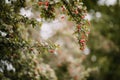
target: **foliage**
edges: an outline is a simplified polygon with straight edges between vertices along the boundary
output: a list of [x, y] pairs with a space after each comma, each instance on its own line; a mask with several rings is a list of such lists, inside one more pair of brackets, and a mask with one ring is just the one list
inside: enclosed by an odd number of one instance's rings
[[[56, 70], [51, 68], [49, 64], [44, 62], [48, 53], [54, 53], [57, 46], [58, 45], [49, 42], [41, 41], [41, 40], [38, 34], [39, 32], [38, 28], [39, 29], [42, 23], [43, 22], [47, 21], [48, 22], [55, 19], [57, 14], [58, 10], [62, 10], [59, 12], [66, 15], [61, 17], [61, 19], [63, 19], [68, 15], [70, 20], [74, 21], [74, 26], [76, 26], [75, 34], [76, 34], [78, 41], [80, 45], [80, 49], [83, 50], [86, 46], [87, 39], [89, 31], [88, 27], [89, 23], [88, 21], [83, 18], [85, 17], [87, 10], [86, 12], [86, 7], [84, 7], [82, 1], [80, 0], [70, 1], [72, 0], [65, 1], [67, 0], [51, 0], [47, 1], [42, 0], [38, 1], [34, 0], [2, 0], [0, 4], [0, 79], [3, 80], [57, 80], [57, 75], [59, 80], [60, 79], [72, 79], [76, 80], [80, 79], [84, 79], [86, 75], [83, 75], [89, 73], [87, 71], [85, 72], [84, 73], [85, 69], [83, 68], [78, 71], [78, 73], [82, 71], [83, 73], [82, 72], [83, 77], [77, 78], [76, 77], [78, 76], [69, 73], [66, 71], [71, 71], [67, 68], [72, 65], [74, 67], [73, 63], [80, 64], [76, 60], [71, 63], [68, 64], [66, 63], [70, 61], [65, 61], [65, 66], [63, 65], [59, 67], [55, 67], [57, 68]], [[34, 14], [34, 16], [28, 17], [25, 15], [21, 15], [20, 12], [21, 9], [31, 9], [31, 10]], [[64, 77], [63, 78], [59, 77], [61, 73], [67, 74], [68, 78]], [[37, 15], [41, 15], [40, 16], [41, 21], [40, 22], [35, 19], [39, 16], [35, 16]], [[65, 71], [66, 73], [64, 73], [64, 69]]]

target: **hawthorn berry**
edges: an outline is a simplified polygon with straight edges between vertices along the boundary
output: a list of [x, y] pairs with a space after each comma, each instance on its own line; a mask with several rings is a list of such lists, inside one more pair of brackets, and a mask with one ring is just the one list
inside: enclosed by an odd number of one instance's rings
[[45, 3], [45, 6], [49, 6], [49, 2], [47, 0]]
[[78, 14], [79, 13], [78, 10], [75, 10], [75, 14]]
[[64, 19], [66, 17], [62, 16], [61, 15], [61, 19]]
[[77, 25], [77, 29], [80, 29], [82, 27], [79, 25]]
[[51, 53], [54, 53], [56, 51], [52, 49], [48, 51]]
[[40, 6], [44, 3], [40, 1], [38, 2], [39, 6]]
[[80, 17], [83, 19], [86, 17], [84, 15]]
[[84, 43], [86, 40], [85, 39], [81, 39], [80, 42], [80, 43]]

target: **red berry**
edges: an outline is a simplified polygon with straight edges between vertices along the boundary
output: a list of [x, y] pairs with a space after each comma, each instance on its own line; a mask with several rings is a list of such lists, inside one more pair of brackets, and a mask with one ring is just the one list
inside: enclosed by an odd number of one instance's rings
[[39, 6], [40, 6], [44, 3], [40, 1], [39, 3], [38, 1]]
[[64, 19], [66, 17], [62, 16], [61, 19]]
[[49, 2], [47, 0], [45, 3], [45, 6], [48, 6], [49, 4]]
[[81, 27], [82, 26], [78, 25], [77, 28], [80, 29]]
[[86, 32], [86, 34], [90, 34], [90, 32]]
[[74, 76], [74, 80], [78, 80], [78, 76], [76, 76], [78, 75]]
[[84, 43], [86, 40], [85, 39], [81, 39], [80, 42], [80, 43]]
[[53, 53], [56, 52], [52, 49], [48, 51], [51, 53]]
[[79, 13], [78, 10], [75, 10], [75, 14], [78, 14]]
[[81, 16], [82, 19], [86, 18], [84, 17], [86, 16]]

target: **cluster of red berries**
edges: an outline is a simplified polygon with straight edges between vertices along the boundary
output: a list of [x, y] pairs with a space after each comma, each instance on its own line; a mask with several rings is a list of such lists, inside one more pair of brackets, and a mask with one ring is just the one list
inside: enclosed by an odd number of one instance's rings
[[[72, 16], [73, 18], [74, 16], [74, 20], [77, 22], [78, 25], [75, 27], [77, 28], [76, 32], [78, 33], [78, 38], [79, 40], [78, 41], [80, 45], [80, 49], [83, 50], [84, 50], [84, 49], [86, 45], [88, 35], [90, 32], [87, 28], [86, 24], [90, 25], [90, 22], [86, 20], [85, 21], [85, 17], [87, 14], [86, 7], [83, 6], [81, 2], [81, 5], [75, 4], [75, 8], [74, 6], [67, 5], [64, 6], [64, 5], [61, 6], [61, 10], [63, 13], [63, 14], [67, 12], [71, 11], [73, 12], [70, 12]], [[50, 4], [51, 5], [49, 1], [47, 0], [43, 1], [39, 1], [38, 4], [38, 5], [43, 7], [47, 10], [45, 10], [48, 14], [47, 13], [47, 17], [51, 17], [50, 16], [55, 10], [53, 6], [51, 8]], [[62, 15], [61, 18], [63, 21], [65, 19], [65, 15]], [[49, 50], [50, 53], [54, 53], [54, 50]], [[67, 9], [68, 7], [71, 7], [68, 11]], [[79, 23], [80, 21], [80, 24], [78, 24]], [[65, 6], [69, 6], [67, 7]], [[48, 8], [49, 6], [49, 10]]]
[[[84, 27], [81, 27], [85, 25], [79, 24], [77, 26], [77, 30], [79, 34], [80, 32], [80, 36], [78, 37], [80, 37], [79, 42], [80, 46], [80, 50], [84, 50], [86, 45], [88, 34], [91, 32], [88, 30], [83, 31], [86, 33], [81, 33], [80, 30]], [[87, 23], [90, 27], [90, 22], [88, 21], [87, 22]]]
[[49, 2], [47, 1], [44, 2], [40, 1], [38, 2], [39, 6], [43, 5], [48, 6], [49, 4]]
[[46, 9], [48, 8], [49, 4], [49, 2], [48, 1], [42, 2], [44, 1], [39, 1], [38, 4], [40, 6], [44, 5]]
[[79, 40], [80, 46], [81, 44], [80, 50], [84, 50], [86, 44], [86, 40], [83, 38]]

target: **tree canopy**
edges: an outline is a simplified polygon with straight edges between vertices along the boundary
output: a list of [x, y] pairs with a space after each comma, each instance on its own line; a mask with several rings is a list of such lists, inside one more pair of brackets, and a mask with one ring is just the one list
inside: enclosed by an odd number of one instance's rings
[[[69, 0], [68, 1], [64, 0], [38, 0], [40, 1], [34, 0], [2, 0], [0, 4], [0, 79], [5, 80], [57, 80], [57, 78], [55, 72], [49, 65], [44, 63], [43, 61], [44, 57], [44, 55], [51, 53], [55, 53], [55, 50], [58, 45], [55, 44], [50, 42], [42, 41], [40, 38], [38, 33], [43, 22], [50, 22], [56, 19], [58, 13], [61, 17], [61, 19], [64, 19], [65, 17], [74, 22], [74, 29], [75, 29], [74, 33], [82, 51], [85, 47], [86, 46], [87, 38], [89, 33], [89, 29], [88, 27], [89, 23], [88, 21], [84, 19], [87, 12], [86, 9], [81, 0], [77, 0], [73, 1]], [[31, 10], [32, 14], [34, 15], [29, 17], [26, 15], [20, 14], [22, 9], [25, 10]], [[42, 19], [39, 21], [35, 20], [38, 18]], [[73, 76], [70, 76], [73, 78], [77, 75]], [[64, 66], [62, 67], [66, 66], [67, 62]], [[63, 71], [66, 70], [65, 68]], [[84, 78], [83, 76], [81, 79]]]

